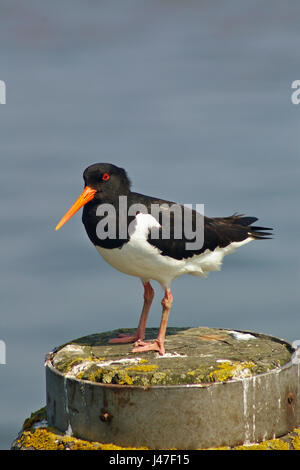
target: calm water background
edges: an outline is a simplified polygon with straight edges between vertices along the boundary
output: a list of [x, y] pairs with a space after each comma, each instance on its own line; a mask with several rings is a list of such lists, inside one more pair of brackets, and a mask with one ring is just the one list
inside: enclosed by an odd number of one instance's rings
[[[106, 265], [87, 238], [79, 214], [58, 232], [53, 231], [57, 222], [83, 189], [82, 172], [91, 162], [110, 162], [126, 167], [135, 191], [185, 203], [204, 203], [207, 216], [224, 216], [239, 212], [259, 217], [260, 223], [275, 228], [275, 240], [249, 244], [224, 260], [223, 270], [203, 280], [192, 277], [181, 278], [173, 284], [174, 303], [169, 326], [212, 326], [260, 331], [290, 340], [299, 339], [299, 135], [300, 107], [291, 103], [291, 82], [300, 78], [299, 26], [300, 6], [298, 1], [167, 1], [120, 0], [112, 2], [68, 0], [34, 1], [2, 0], [0, 8], [0, 78], [7, 84], [7, 105], [0, 105], [1, 205], [1, 292], [0, 337], [7, 345], [7, 365], [0, 365], [0, 448], [8, 448], [26, 417], [45, 403], [44, 355], [54, 347], [79, 336], [115, 328], [136, 326], [142, 305], [142, 287], [139, 280], [121, 274]], [[162, 290], [156, 285], [157, 294], [148, 325], [157, 326], [160, 320]]]

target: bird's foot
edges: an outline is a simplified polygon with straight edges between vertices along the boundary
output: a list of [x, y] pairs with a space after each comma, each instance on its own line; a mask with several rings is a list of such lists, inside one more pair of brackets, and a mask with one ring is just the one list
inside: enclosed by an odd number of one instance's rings
[[150, 343], [151, 342], [136, 341], [135, 346], [132, 350], [132, 352], [137, 353], [149, 351], [157, 351], [161, 355], [165, 354], [165, 350], [163, 342], [162, 344], [157, 338], [155, 341]]
[[141, 340], [137, 334], [132, 335], [120, 334], [116, 338], [112, 338], [107, 342], [110, 343], [115, 344], [122, 343], [120, 344], [131, 343], [135, 343]]

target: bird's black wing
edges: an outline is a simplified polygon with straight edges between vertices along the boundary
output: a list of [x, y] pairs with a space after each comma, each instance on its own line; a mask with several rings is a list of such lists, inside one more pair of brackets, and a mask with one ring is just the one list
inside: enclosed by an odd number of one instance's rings
[[[270, 228], [251, 225], [258, 220], [256, 217], [248, 217], [241, 215], [235, 214], [229, 217], [210, 218], [202, 215], [194, 210], [190, 210], [191, 217], [186, 219], [191, 221], [191, 228], [184, 227], [184, 217], [174, 210], [176, 204], [172, 202], [160, 200], [156, 200], [156, 203], [160, 203], [163, 207], [157, 219], [161, 226], [160, 230], [154, 230], [154, 233], [150, 232], [147, 240], [151, 245], [156, 247], [160, 250], [162, 255], [169, 256], [178, 260], [190, 258], [196, 254], [201, 254], [207, 250], [214, 251], [216, 247], [225, 247], [229, 245], [233, 242], [240, 242], [250, 237], [254, 239], [263, 239], [270, 238]], [[185, 206], [177, 205], [182, 211], [186, 210]], [[181, 236], [178, 238], [178, 229], [181, 225]]]

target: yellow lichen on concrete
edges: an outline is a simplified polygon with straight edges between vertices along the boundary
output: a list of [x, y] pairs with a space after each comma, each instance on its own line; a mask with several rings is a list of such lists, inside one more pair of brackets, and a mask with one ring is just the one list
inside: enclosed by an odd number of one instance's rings
[[235, 450], [290, 450], [290, 448], [289, 443], [278, 438], [279, 439], [273, 439], [261, 442], [261, 443], [256, 444], [244, 445], [235, 447]]
[[[124, 448], [117, 446], [112, 443], [104, 444], [97, 442], [91, 442], [68, 436], [60, 435], [57, 433], [46, 428], [40, 428], [32, 431], [24, 431], [18, 441], [18, 443], [23, 450], [29, 449], [40, 450], [121, 450], [130, 450], [135, 449], [132, 447]], [[148, 450], [144, 446], [138, 449], [141, 450]]]
[[73, 359], [66, 363], [60, 363], [56, 365], [57, 370], [58, 370], [63, 373], [65, 373], [67, 374], [72, 368], [73, 367], [80, 364], [81, 363], [85, 362], [87, 359], [88, 358], [81, 357], [77, 357]]
[[225, 361], [218, 364], [218, 368], [212, 371], [209, 375], [211, 381], [216, 382], [222, 382], [231, 379], [235, 379], [247, 377], [254, 374], [250, 371], [257, 366], [252, 361], [236, 362], [229, 361]]
[[138, 365], [134, 366], [126, 367], [126, 370], [131, 371], [137, 371], [142, 372], [140, 371], [146, 372], [150, 372], [158, 368], [158, 366], [156, 365]]
[[117, 367], [113, 367], [107, 368], [100, 368], [93, 374], [89, 378], [90, 380], [106, 384], [121, 384], [132, 385], [133, 383], [132, 377], [124, 370]]
[[91, 370], [87, 375], [86, 371], [79, 374], [77, 378], [94, 382], [109, 384], [130, 385], [136, 385], [147, 386], [161, 383], [162, 380], [166, 377], [166, 373], [159, 373], [157, 370], [158, 366], [154, 364], [146, 364], [147, 360], [142, 364], [137, 364], [132, 366], [128, 366], [124, 368], [115, 365], [111, 365], [108, 367], [98, 367]]
[[167, 373], [163, 372], [155, 372], [152, 376], [151, 380], [151, 384], [154, 385], [160, 384], [164, 384], [165, 381], [167, 376]]
[[295, 428], [293, 432], [296, 434], [292, 437], [292, 443], [294, 450], [300, 450], [300, 428]]

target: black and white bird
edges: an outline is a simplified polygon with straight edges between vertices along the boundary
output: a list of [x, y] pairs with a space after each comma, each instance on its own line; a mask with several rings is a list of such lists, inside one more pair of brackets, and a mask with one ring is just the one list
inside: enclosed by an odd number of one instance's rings
[[[185, 207], [173, 202], [132, 192], [130, 181], [125, 170], [109, 163], [97, 163], [88, 167], [83, 174], [85, 185], [83, 192], [58, 224], [56, 230], [63, 226], [80, 208], [84, 206], [82, 220], [89, 238], [106, 262], [123, 273], [140, 278], [144, 287], [144, 302], [138, 327], [134, 335], [121, 335], [110, 340], [111, 343], [135, 343], [133, 352], [158, 351], [161, 355], [165, 353], [164, 343], [168, 319], [173, 300], [171, 289], [171, 282], [184, 274], [205, 277], [209, 272], [220, 270], [224, 256], [233, 252], [239, 247], [251, 241], [269, 238], [271, 228], [251, 225], [259, 219], [235, 214], [228, 217], [208, 218], [191, 209], [192, 226], [189, 233], [195, 234], [194, 241], [195, 242], [198, 217], [204, 222], [198, 226], [203, 230], [203, 243], [198, 247], [196, 243], [190, 247], [193, 241], [183, 228], [183, 217], [174, 210], [175, 205], [184, 211]], [[165, 292], [162, 301], [162, 316], [158, 335], [154, 342], [144, 342], [146, 324], [154, 293], [150, 281], [157, 280]], [[162, 220], [168, 220], [168, 230], [164, 231]], [[153, 215], [153, 207], [162, 209]], [[180, 236], [177, 235], [182, 227]], [[132, 206], [134, 211], [130, 213]]]

